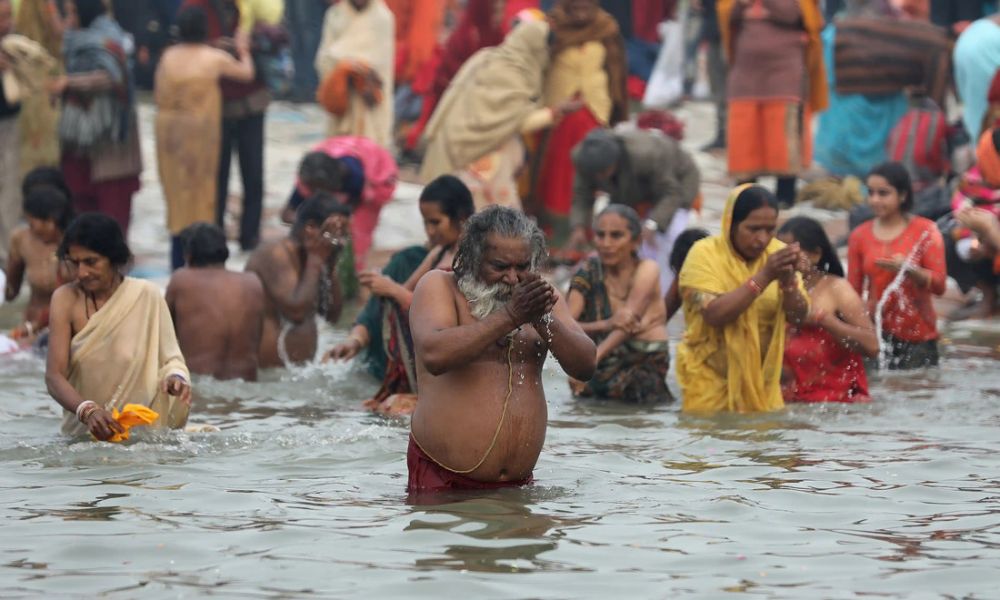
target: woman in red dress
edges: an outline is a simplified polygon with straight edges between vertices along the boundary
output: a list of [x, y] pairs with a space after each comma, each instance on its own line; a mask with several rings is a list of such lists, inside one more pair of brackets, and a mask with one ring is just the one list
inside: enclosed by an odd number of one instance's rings
[[[932, 295], [943, 295], [946, 283], [946, 271], [943, 239], [934, 222], [909, 213], [914, 202], [910, 178], [905, 167], [898, 163], [885, 163], [872, 170], [868, 177], [869, 203], [875, 215], [874, 219], [858, 227], [850, 236], [848, 254], [848, 280], [858, 293], [867, 297], [868, 309], [876, 323], [882, 321], [881, 334], [889, 369], [912, 369], [938, 365], [936, 314], [932, 304]], [[900, 271], [904, 271], [898, 287], [892, 286]]]
[[868, 385], [863, 356], [872, 358], [878, 355], [879, 345], [874, 326], [859, 295], [845, 279], [842, 265], [822, 226], [814, 220], [806, 217], [796, 217], [783, 224], [777, 237], [786, 244], [798, 243], [803, 255], [800, 268], [812, 307], [807, 324], [789, 327], [786, 341], [782, 375], [782, 392], [786, 402], [869, 402]]

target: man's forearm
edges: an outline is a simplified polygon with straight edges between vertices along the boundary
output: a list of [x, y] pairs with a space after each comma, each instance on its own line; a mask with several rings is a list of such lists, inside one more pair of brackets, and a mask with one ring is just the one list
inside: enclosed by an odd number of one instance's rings
[[280, 303], [281, 313], [287, 319], [296, 323], [301, 323], [315, 313], [319, 290], [319, 283], [323, 267], [319, 259], [311, 255], [307, 259], [303, 273], [291, 296], [284, 302]]
[[440, 375], [456, 367], [468, 364], [472, 360], [480, 355], [493, 343], [516, 328], [512, 317], [507, 310], [500, 310], [474, 323], [441, 329], [431, 333], [417, 343], [417, 354], [421, 356], [425, 366], [432, 375]]
[[673, 197], [662, 198], [654, 208], [650, 214], [650, 218], [657, 223], [658, 231], [662, 232], [666, 231], [669, 227], [678, 207], [676, 202]]

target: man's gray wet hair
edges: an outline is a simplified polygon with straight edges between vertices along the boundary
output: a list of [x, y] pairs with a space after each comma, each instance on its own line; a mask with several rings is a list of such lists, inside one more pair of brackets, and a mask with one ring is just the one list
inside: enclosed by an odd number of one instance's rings
[[544, 235], [532, 219], [520, 211], [506, 207], [494, 205], [486, 208], [468, 219], [464, 226], [462, 235], [459, 241], [453, 263], [453, 269], [457, 278], [469, 276], [478, 278], [479, 272], [487, 245], [487, 238], [491, 233], [503, 238], [520, 239], [527, 241], [530, 249], [530, 270], [536, 271], [548, 255]]

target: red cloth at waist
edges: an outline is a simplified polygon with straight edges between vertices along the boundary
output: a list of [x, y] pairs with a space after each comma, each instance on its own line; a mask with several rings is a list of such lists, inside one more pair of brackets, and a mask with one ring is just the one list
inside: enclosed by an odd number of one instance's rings
[[409, 440], [407, 455], [408, 479], [407, 492], [436, 492], [452, 490], [489, 490], [518, 487], [532, 483], [534, 478], [530, 475], [521, 481], [484, 482], [472, 479], [464, 475], [448, 470], [434, 462], [417, 444], [411, 433]]
[[866, 372], [861, 355], [844, 347], [826, 329], [810, 325], [799, 328], [790, 328], [786, 342], [783, 366], [784, 377], [792, 376], [792, 380], [782, 385], [785, 402], [870, 402]]

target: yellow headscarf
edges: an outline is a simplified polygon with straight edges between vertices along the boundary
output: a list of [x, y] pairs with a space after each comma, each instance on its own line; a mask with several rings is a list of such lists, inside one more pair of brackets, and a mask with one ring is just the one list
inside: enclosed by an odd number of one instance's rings
[[[782, 307], [782, 297], [776, 282], [772, 282], [754, 302], [736, 320], [721, 328], [706, 324], [700, 310], [685, 299], [683, 305], [686, 327], [684, 338], [677, 351], [676, 366], [677, 378], [682, 388], [684, 410], [690, 412], [746, 412], [779, 410], [784, 406], [780, 385], [785, 333], [785, 319]], [[679, 275], [679, 285], [682, 291], [695, 290], [719, 296], [737, 289], [762, 268], [770, 255], [785, 247], [779, 240], [773, 238], [762, 254], [749, 263], [734, 250], [731, 240], [733, 212], [736, 200], [749, 184], [735, 189], [728, 198], [722, 220], [722, 233], [695, 243], [686, 259]], [[771, 335], [766, 350], [762, 350], [762, 330], [771, 329]]]

